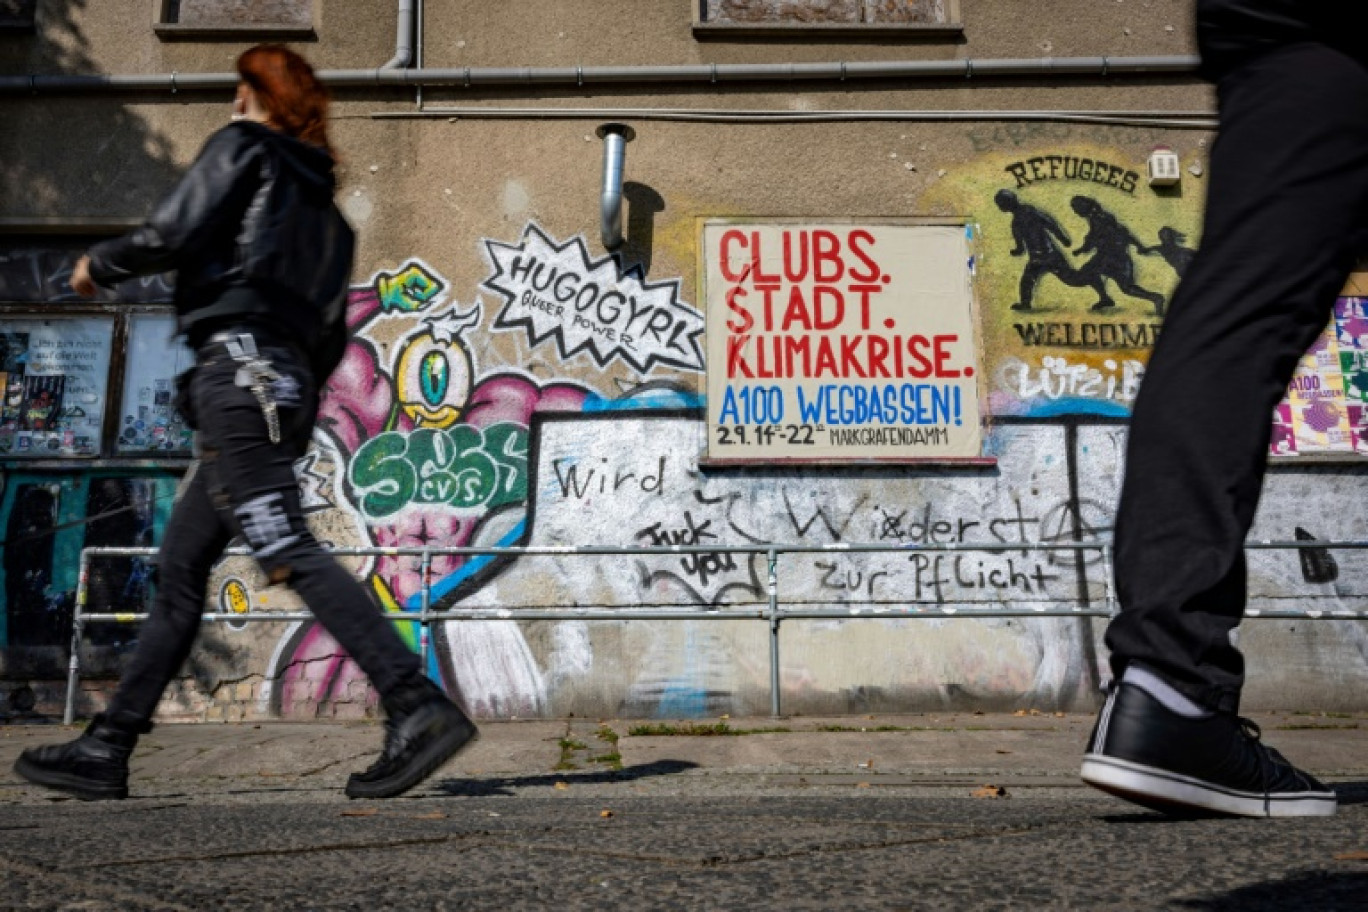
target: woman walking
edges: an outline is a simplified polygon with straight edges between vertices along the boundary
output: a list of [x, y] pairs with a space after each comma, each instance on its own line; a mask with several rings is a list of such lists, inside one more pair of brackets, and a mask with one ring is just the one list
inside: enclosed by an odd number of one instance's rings
[[148, 732], [161, 695], [188, 655], [198, 628], [211, 567], [234, 536], [242, 535], [269, 581], [290, 585], [377, 687], [388, 718], [384, 751], [372, 767], [349, 778], [346, 791], [351, 798], [390, 798], [416, 785], [477, 735], [472, 721], [422, 674], [420, 663], [354, 578], [319, 546], [306, 525], [293, 466], [310, 441], [321, 385], [346, 346], [343, 314], [355, 237], [334, 204], [334, 155], [327, 138], [327, 94], [306, 60], [282, 46], [262, 45], [241, 54], [232, 123], [213, 134], [180, 183], [158, 204], [142, 228], [94, 246], [73, 271], [72, 287], [84, 297], [131, 277], [177, 271], [175, 302], [179, 329], [197, 355], [191, 377], [181, 378], [180, 405], [197, 431], [200, 456], [168, 523], [158, 559], [159, 583], [153, 609], [109, 707], [73, 742], [27, 750], [16, 763], [16, 772], [32, 782], [92, 799], [127, 797], [128, 759], [140, 734]]

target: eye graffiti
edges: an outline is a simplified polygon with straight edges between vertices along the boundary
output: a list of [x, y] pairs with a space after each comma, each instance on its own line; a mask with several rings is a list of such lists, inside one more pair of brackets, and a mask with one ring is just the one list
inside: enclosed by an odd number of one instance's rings
[[473, 381], [474, 363], [462, 331], [480, 323], [481, 305], [477, 302], [474, 307], [459, 313], [452, 312], [425, 321], [419, 330], [404, 340], [394, 372], [398, 403], [417, 427], [447, 428], [457, 421], [468, 400]]

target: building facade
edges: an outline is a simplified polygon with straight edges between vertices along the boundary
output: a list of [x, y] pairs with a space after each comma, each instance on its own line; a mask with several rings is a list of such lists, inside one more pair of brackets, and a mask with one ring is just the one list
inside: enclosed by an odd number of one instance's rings
[[[417, 550], [346, 558], [386, 611], [482, 609], [486, 619], [400, 624], [435, 676], [483, 716], [693, 716], [769, 712], [773, 661], [784, 712], [1091, 707], [1106, 673], [1100, 613], [1110, 605], [1108, 552], [1129, 410], [1173, 288], [1198, 242], [1215, 95], [1196, 77], [1190, 0], [505, 0], [10, 0], [0, 4], [0, 368], [5, 396], [0, 424], [4, 711], [57, 713], [65, 696], [82, 548], [155, 546], [193, 449], [169, 401], [188, 354], [172, 337], [169, 276], [129, 283], [97, 303], [76, 299], [65, 279], [90, 240], [134, 225], [229, 115], [234, 56], [255, 41], [287, 40], [326, 74], [334, 95], [333, 140], [341, 155], [339, 203], [360, 236], [349, 314], [356, 338], [330, 385], [313, 450], [298, 468], [320, 537], [340, 548]], [[1353, 283], [1273, 421], [1272, 471], [1253, 537], [1275, 541], [1368, 539], [1368, 315]], [[1240, 632], [1251, 662], [1247, 705], [1288, 710], [1361, 707], [1368, 688], [1368, 567], [1354, 550], [1254, 551], [1250, 607], [1265, 614], [1308, 610], [1321, 617], [1250, 620]], [[312, 621], [212, 623], [162, 710], [164, 719], [306, 718], [373, 714], [377, 702], [354, 667]], [[92, 557], [84, 612], [145, 611], [156, 583], [149, 558]], [[80, 632], [78, 713], [99, 708], [137, 626], [93, 621]], [[299, 608], [239, 556], [216, 571], [206, 609], [227, 615]], [[599, 614], [749, 612], [751, 619], [598, 619]], [[450, 547], [551, 547], [556, 553], [448, 554]], [[771, 606], [814, 616], [783, 619], [779, 653], [770, 653]], [[597, 619], [519, 620], [517, 615], [568, 607]], [[678, 554], [575, 554], [570, 549], [670, 547]]]

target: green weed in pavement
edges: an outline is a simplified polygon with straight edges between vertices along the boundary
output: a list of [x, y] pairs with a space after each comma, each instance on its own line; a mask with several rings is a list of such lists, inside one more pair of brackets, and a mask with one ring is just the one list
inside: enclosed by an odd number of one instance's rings
[[735, 736], [777, 733], [791, 733], [791, 729], [786, 727], [758, 728], [751, 729], [735, 728], [724, 722], [706, 724], [688, 723], [677, 725], [661, 723], [634, 726], [628, 731], [629, 736], [638, 737], [667, 736]]

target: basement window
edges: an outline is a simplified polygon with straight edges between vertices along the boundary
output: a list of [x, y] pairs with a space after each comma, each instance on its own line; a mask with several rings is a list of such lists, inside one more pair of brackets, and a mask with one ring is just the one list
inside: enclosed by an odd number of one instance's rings
[[696, 0], [694, 32], [697, 37], [750, 36], [771, 36], [779, 33], [796, 36], [837, 37], [854, 33], [862, 37], [873, 35], [957, 36], [963, 31], [958, 0]]
[[205, 40], [209, 39], [248, 40], [256, 39], [281, 40], [315, 39], [313, 0], [161, 0], [156, 32], [162, 39], [178, 39]]
[[33, 31], [35, 24], [35, 14], [36, 0], [0, 0], [0, 32], [15, 31]]

